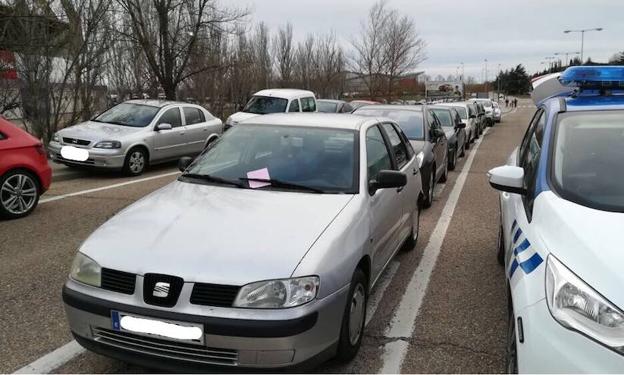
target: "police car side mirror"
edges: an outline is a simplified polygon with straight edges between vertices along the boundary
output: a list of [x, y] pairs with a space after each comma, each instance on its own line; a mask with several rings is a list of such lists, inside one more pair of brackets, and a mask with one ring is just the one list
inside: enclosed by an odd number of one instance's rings
[[492, 169], [488, 172], [489, 184], [495, 189], [504, 192], [519, 194], [523, 195], [527, 193], [524, 187], [524, 172], [523, 168], [515, 166], [507, 166], [502, 166]]

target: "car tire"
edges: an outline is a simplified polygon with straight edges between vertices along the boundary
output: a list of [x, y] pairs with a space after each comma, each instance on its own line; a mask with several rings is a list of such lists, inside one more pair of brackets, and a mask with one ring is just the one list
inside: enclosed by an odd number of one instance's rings
[[449, 157], [448, 169], [452, 171], [453, 170], [455, 170], [457, 163], [458, 156], [458, 152], [456, 149], [452, 154], [450, 158]]
[[462, 144], [462, 149], [460, 155], [458, 156], [463, 157], [465, 156], [466, 145], [465, 141], [463, 145]]
[[[444, 162], [444, 171], [442, 175], [439, 180], [439, 181], [443, 183], [447, 181], [448, 177], [448, 169], [449, 171], [448, 164], [448, 160]], [[448, 152], [447, 154], [447, 160], [448, 158]]]
[[427, 184], [427, 191], [426, 196], [423, 200], [423, 207], [427, 208], [431, 207], [433, 200], [433, 194], [435, 186], [435, 165], [432, 165], [431, 170], [429, 174], [429, 178]]
[[32, 213], [37, 206], [39, 201], [41, 191], [37, 177], [33, 174], [27, 171], [20, 169], [16, 169], [8, 172], [0, 177], [0, 217], [6, 219], [15, 219], [27, 216]]
[[497, 260], [499, 264], [499, 265], [504, 266], [504, 239], [502, 226], [499, 226], [498, 245], [497, 256]]
[[366, 318], [366, 308], [368, 300], [368, 284], [367, 279], [363, 271], [358, 267], [353, 274], [343, 317], [336, 355], [336, 359], [340, 362], [349, 362], [356, 356], [361, 344]]
[[[419, 235], [420, 217], [421, 210], [420, 206], [420, 202], [417, 202], [416, 213], [415, 212], [416, 217], [412, 222], [412, 227], [409, 235], [406, 241], [404, 246], [404, 250], [408, 252], [414, 250], [416, 246], [418, 239]], [[414, 224], [414, 220], [416, 223]]]
[[511, 301], [511, 297], [509, 297], [507, 337], [506, 344], [506, 373], [511, 374], [517, 374], [518, 372], [517, 342], [516, 337], [516, 320], [515, 315], [513, 309], [513, 304]]
[[471, 144], [473, 140], [473, 136], [472, 132], [471, 132], [465, 143], [465, 150], [469, 150], [470, 148], [470, 144]]
[[135, 147], [128, 151], [125, 160], [123, 170], [124, 174], [131, 176], [136, 176], [140, 175], [144, 172], [147, 165], [147, 154], [145, 150], [139, 147]]

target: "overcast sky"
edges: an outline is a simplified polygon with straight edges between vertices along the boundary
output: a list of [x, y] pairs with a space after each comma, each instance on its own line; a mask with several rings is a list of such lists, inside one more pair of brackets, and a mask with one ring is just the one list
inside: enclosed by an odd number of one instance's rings
[[[580, 34], [564, 34], [562, 30], [602, 27], [604, 31], [586, 33], [584, 55], [596, 61], [605, 61], [616, 52], [624, 50], [624, 0], [391, 0], [387, 4], [414, 18], [420, 36], [427, 42], [427, 60], [417, 68], [432, 76], [455, 74], [460, 63], [464, 63], [466, 77], [471, 75], [482, 81], [484, 74], [484, 60], [488, 59], [488, 78], [493, 79], [499, 64], [505, 69], [519, 63], [524, 64], [531, 73], [543, 67], [540, 63], [556, 52], [580, 51]], [[273, 32], [288, 21], [293, 24], [294, 39], [301, 40], [309, 33], [323, 34], [333, 30], [345, 47], [349, 47], [351, 41], [360, 30], [360, 23], [375, 0], [221, 0], [224, 5], [248, 7], [252, 11], [251, 20], [255, 22], [264, 21]]]

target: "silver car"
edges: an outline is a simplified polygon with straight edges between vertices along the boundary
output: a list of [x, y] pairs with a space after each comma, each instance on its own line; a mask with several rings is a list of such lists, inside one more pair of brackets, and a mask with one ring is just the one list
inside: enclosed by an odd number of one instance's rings
[[184, 157], [179, 164], [184, 173], [176, 181], [129, 206], [95, 231], [80, 248], [62, 293], [70, 328], [78, 343], [92, 351], [152, 368], [157, 367], [175, 372], [215, 365], [263, 368], [294, 367], [335, 356], [344, 361], [354, 358], [362, 340], [368, 295], [388, 263], [401, 248], [412, 250], [418, 237], [421, 185], [416, 157], [408, 141], [394, 121], [343, 114], [282, 114], [261, 116], [239, 123], [194, 161]]
[[197, 105], [178, 102], [151, 100], [131, 100], [115, 106], [89, 121], [63, 129], [55, 134], [48, 147], [48, 151], [53, 161], [71, 166], [83, 166], [123, 170], [127, 175], [140, 175], [148, 165], [178, 159], [182, 156], [198, 154], [209, 144], [217, 139], [223, 131], [223, 125], [220, 119], [214, 117], [205, 109]]

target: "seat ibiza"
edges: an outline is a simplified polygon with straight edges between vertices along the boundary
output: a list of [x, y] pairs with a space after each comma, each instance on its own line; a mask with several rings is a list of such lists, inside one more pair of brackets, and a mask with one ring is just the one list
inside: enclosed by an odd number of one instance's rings
[[333, 356], [347, 361], [355, 356], [362, 339], [369, 292], [390, 260], [402, 248], [413, 250], [419, 227], [419, 197], [422, 193], [416, 155], [398, 125], [390, 120], [335, 114], [278, 114], [261, 116], [239, 123], [192, 162], [182, 158], [180, 168], [185, 171], [176, 181], [134, 203], [96, 230], [80, 247], [62, 294], [71, 331], [79, 343], [93, 351], [131, 362], [176, 371], [184, 367], [215, 365], [270, 368], [303, 365]]

